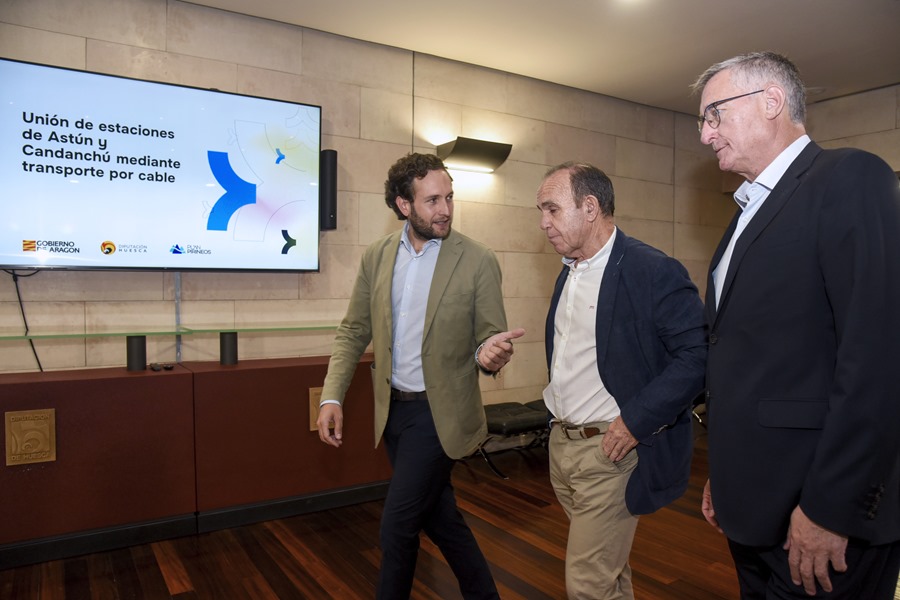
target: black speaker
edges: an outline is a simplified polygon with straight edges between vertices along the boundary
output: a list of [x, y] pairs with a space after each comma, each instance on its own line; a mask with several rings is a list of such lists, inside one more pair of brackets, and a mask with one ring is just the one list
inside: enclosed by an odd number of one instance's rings
[[146, 336], [140, 335], [130, 335], [126, 337], [126, 349], [127, 371], [141, 371], [146, 370]]
[[233, 365], [238, 363], [238, 334], [234, 331], [222, 331], [220, 334], [220, 364], [225, 365]]
[[332, 149], [321, 150], [320, 158], [319, 201], [320, 230], [333, 230], [337, 228], [337, 151]]

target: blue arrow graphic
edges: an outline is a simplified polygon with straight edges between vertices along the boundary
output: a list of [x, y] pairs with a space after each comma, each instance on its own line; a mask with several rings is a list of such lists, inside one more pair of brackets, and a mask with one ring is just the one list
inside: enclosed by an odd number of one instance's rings
[[231, 218], [235, 212], [243, 206], [256, 203], [256, 185], [240, 178], [234, 171], [230, 164], [227, 152], [208, 151], [208, 162], [213, 175], [225, 192], [212, 207], [208, 220], [207, 229], [212, 230], [225, 231]]

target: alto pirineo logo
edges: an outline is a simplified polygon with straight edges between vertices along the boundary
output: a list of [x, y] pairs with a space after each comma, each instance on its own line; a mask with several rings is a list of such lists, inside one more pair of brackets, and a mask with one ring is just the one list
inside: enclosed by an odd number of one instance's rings
[[116, 245], [111, 241], [104, 241], [100, 246], [101, 252], [105, 255], [110, 255], [116, 252]]

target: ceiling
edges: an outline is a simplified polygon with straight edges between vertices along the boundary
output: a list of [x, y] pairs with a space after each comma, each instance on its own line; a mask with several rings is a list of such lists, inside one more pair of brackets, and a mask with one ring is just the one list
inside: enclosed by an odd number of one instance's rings
[[900, 83], [900, 0], [455, 0], [443, 3], [399, 0], [189, 0], [194, 3], [496, 69], [683, 113], [697, 114], [699, 100], [690, 95], [689, 86], [708, 65], [747, 51], [772, 50], [785, 54], [798, 65], [813, 102]]

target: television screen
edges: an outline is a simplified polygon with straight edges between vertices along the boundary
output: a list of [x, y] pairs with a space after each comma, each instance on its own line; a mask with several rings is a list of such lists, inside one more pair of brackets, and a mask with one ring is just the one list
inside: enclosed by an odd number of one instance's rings
[[319, 182], [321, 108], [315, 106], [0, 59], [0, 215], [0, 268], [85, 268], [203, 270], [318, 270]]

